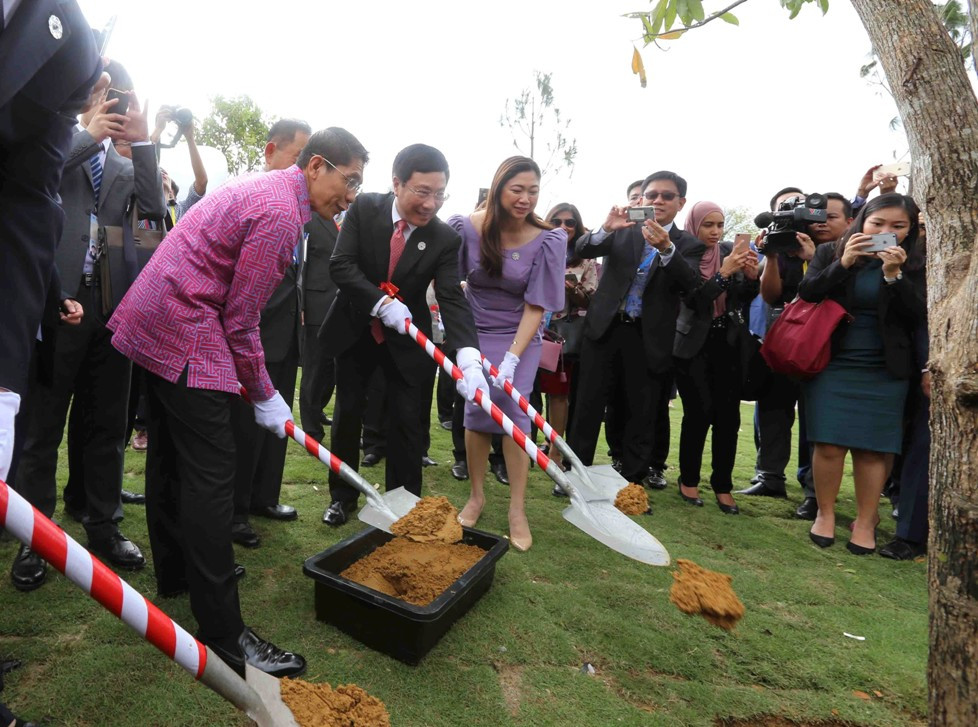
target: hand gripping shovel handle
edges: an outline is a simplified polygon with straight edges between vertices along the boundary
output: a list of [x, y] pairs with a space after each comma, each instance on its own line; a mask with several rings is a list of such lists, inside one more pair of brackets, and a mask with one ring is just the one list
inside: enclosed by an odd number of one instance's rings
[[259, 696], [247, 683], [218, 657], [134, 589], [0, 479], [0, 524], [89, 595], [192, 675], [261, 724], [272, 724]]
[[[292, 420], [285, 422], [285, 431], [288, 436], [306, 449], [309, 454], [318, 459], [333, 471], [339, 475], [349, 484], [362, 493], [373, 506], [396, 521], [399, 516], [394, 513], [375, 488], [347, 464], [333, 454], [324, 446], [297, 426]], [[239, 387], [240, 396], [251, 405], [252, 401], [244, 386]]]

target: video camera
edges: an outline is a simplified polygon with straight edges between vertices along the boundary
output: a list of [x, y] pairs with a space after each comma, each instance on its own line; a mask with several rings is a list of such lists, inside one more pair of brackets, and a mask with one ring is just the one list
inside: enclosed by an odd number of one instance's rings
[[160, 111], [170, 112], [171, 122], [175, 124], [177, 128], [170, 142], [166, 144], [159, 144], [164, 148], [174, 148], [184, 133], [185, 129], [192, 125], [193, 121], [193, 116], [192, 112], [189, 108], [172, 105], [161, 105]]
[[825, 222], [827, 218], [827, 200], [826, 195], [815, 193], [804, 197], [798, 196], [782, 201], [774, 212], [763, 212], [755, 217], [754, 224], [760, 228], [766, 228], [763, 251], [766, 256], [798, 249], [797, 233], [807, 233], [812, 223]]

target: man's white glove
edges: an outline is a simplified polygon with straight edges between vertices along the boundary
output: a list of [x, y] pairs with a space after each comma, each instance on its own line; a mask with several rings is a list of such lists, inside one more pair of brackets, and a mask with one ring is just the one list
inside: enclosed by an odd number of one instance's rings
[[0, 391], [0, 478], [6, 482], [13, 451], [15, 430], [15, 419], [19, 409], [20, 397], [17, 393], [10, 391]]
[[493, 385], [500, 390], [504, 390], [506, 381], [512, 383], [518, 363], [519, 364], [520, 358], [511, 352], [507, 351], [502, 362], [498, 367], [498, 374], [492, 380]]
[[458, 349], [456, 362], [463, 374], [463, 379], [455, 382], [458, 394], [475, 403], [476, 390], [482, 390], [485, 398], [489, 399], [489, 389], [487, 381], [483, 372], [481, 356], [477, 349], [470, 347]]
[[388, 302], [381, 305], [376, 316], [380, 318], [384, 325], [395, 330], [399, 333], [405, 334], [407, 331], [405, 324], [405, 319], [413, 319], [409, 308], [400, 301], [393, 299]]
[[271, 431], [281, 438], [286, 437], [285, 422], [294, 420], [291, 409], [280, 394], [276, 391], [272, 398], [264, 401], [254, 401], [255, 421], [261, 426]]

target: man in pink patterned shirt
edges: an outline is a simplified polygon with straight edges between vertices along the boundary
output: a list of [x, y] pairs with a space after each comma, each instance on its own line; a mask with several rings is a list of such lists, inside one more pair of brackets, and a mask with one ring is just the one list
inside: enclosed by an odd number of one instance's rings
[[254, 401], [256, 422], [284, 438], [284, 423], [292, 418], [291, 407], [274, 388], [266, 371], [259, 333], [260, 311], [290, 265], [311, 209], [330, 219], [354, 202], [368, 154], [353, 134], [334, 127], [313, 134], [292, 168], [247, 176], [226, 183], [188, 211], [166, 238], [128, 292], [109, 322], [114, 347], [147, 371], [149, 444], [146, 467], [147, 521], [159, 595], [172, 596], [189, 590], [192, 611], [199, 625], [198, 636], [243, 676], [245, 661], [274, 676], [294, 676], [305, 671], [305, 659], [263, 640], [244, 625], [240, 612], [231, 535], [235, 449], [230, 423], [230, 408], [242, 383]]

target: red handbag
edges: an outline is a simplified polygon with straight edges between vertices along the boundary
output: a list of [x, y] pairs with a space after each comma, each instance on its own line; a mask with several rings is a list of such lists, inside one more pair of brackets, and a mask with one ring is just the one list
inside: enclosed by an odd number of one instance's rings
[[787, 305], [767, 333], [760, 349], [763, 358], [773, 372], [800, 378], [812, 378], [826, 367], [831, 357], [831, 337], [842, 320], [851, 321], [851, 317], [842, 305], [829, 299], [814, 303], [798, 299]]

